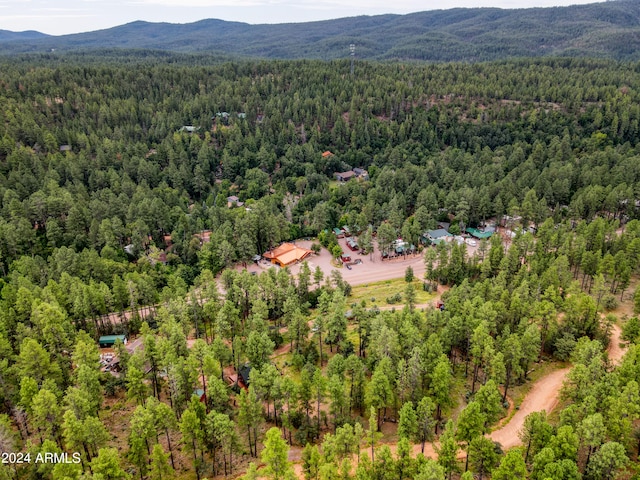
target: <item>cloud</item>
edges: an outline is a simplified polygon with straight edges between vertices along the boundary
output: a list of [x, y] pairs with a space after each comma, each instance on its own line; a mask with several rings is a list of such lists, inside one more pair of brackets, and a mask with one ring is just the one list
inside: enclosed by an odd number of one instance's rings
[[8, 20], [27, 19], [49, 19], [53, 18], [62, 19], [87, 18], [95, 17], [98, 15], [90, 14], [27, 14], [22, 14], [18, 15], [0, 15], [0, 21]]
[[51, 12], [86, 12], [86, 9], [72, 8], [46, 7], [48, 8], [42, 8], [38, 9], [38, 11]]
[[153, 5], [165, 7], [196, 8], [226, 7], [230, 6], [243, 7], [251, 7], [272, 5], [276, 3], [262, 0], [177, 0], [133, 0], [133, 1], [126, 2], [131, 5]]
[[[316, 0], [132, 0], [129, 4], [136, 5], [154, 5], [168, 7], [193, 8], [232, 7], [244, 8], [247, 7], [264, 7], [287, 6], [294, 8], [327, 8], [338, 7], [343, 8], [347, 6], [351, 9], [361, 9], [382, 8], [390, 6], [388, 0], [352, 0], [348, 5], [338, 0], [324, 0], [320, 1]], [[415, 5], [415, 1], [407, 0], [402, 0], [394, 2], [395, 8], [410, 8]]]

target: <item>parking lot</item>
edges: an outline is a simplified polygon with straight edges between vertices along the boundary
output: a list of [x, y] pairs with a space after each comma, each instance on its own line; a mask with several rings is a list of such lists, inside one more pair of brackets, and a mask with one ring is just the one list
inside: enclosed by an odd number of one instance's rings
[[[423, 253], [410, 254], [390, 259], [382, 259], [377, 246], [374, 241], [374, 253], [363, 255], [356, 251], [352, 251], [347, 245], [347, 239], [341, 237], [338, 241], [345, 254], [349, 255], [353, 261], [359, 259], [363, 260], [361, 264], [351, 265], [351, 270], [337, 263], [326, 249], [322, 248], [320, 254], [310, 256], [307, 260], [312, 272], [318, 265], [327, 277], [332, 270], [339, 270], [343, 278], [352, 285], [360, 285], [368, 283], [399, 278], [404, 276], [407, 267], [411, 266], [416, 277], [423, 278], [426, 269], [423, 258]], [[254, 272], [259, 272], [272, 267], [279, 268], [264, 260], [257, 264], [249, 264], [247, 270]], [[315, 239], [292, 242], [304, 248], [310, 248]], [[477, 243], [474, 247], [466, 243], [467, 255], [474, 255], [478, 248]], [[297, 275], [301, 267], [301, 263], [288, 266], [293, 275]]]
[[[332, 270], [339, 270], [345, 280], [351, 284], [356, 285], [394, 278], [402, 277], [407, 267], [411, 266], [416, 276], [424, 276], [425, 267], [421, 254], [403, 256], [393, 259], [381, 260], [377, 246], [371, 255], [362, 255], [357, 252], [352, 251], [347, 247], [345, 239], [338, 239], [339, 243], [345, 254], [349, 255], [353, 261], [360, 259], [363, 263], [351, 265], [351, 270], [335, 262], [327, 250], [323, 248], [319, 255], [313, 255], [306, 260], [313, 272], [318, 265], [327, 277]], [[274, 266], [263, 261], [259, 264], [252, 264], [247, 268], [251, 271], [260, 271]], [[302, 263], [290, 266], [289, 269], [293, 275], [298, 275]], [[295, 241], [297, 245], [306, 248], [310, 248], [313, 241]]]

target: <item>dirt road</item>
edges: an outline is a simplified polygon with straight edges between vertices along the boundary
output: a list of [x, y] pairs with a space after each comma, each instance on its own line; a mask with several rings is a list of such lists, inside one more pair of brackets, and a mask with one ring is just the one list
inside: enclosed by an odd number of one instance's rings
[[521, 444], [518, 433], [522, 428], [526, 417], [531, 413], [545, 410], [550, 413], [558, 403], [559, 392], [566, 377], [571, 368], [565, 368], [553, 372], [536, 382], [521, 404], [519, 409], [508, 423], [501, 428], [491, 433], [489, 436], [492, 440], [498, 442], [502, 445], [503, 449], [507, 449]]
[[610, 344], [607, 351], [610, 362], [614, 365], [619, 365], [625, 353], [625, 349], [620, 346], [621, 338], [621, 329], [617, 324], [612, 326], [611, 339]]
[[[521, 404], [519, 409], [508, 424], [488, 435], [491, 439], [501, 443], [504, 450], [522, 444], [517, 433], [523, 428], [525, 417], [531, 413], [544, 410], [550, 412], [556, 407], [562, 385], [571, 368], [565, 368], [551, 373], [536, 382]], [[621, 331], [619, 326], [613, 325], [612, 330], [611, 342], [607, 351], [610, 360], [614, 365], [618, 365], [624, 355], [624, 349], [620, 347], [620, 339]]]
[[[519, 409], [507, 424], [489, 434], [489, 438], [500, 443], [505, 450], [522, 444], [517, 433], [522, 429], [525, 417], [531, 413], [544, 410], [550, 412], [557, 406], [560, 390], [571, 368], [563, 368], [547, 375], [536, 382], [521, 404]], [[613, 325], [611, 340], [607, 353], [612, 364], [618, 365], [624, 356], [625, 350], [620, 345], [620, 339], [621, 331], [619, 326]], [[436, 459], [437, 457], [435, 450], [438, 442], [425, 444], [424, 453], [426, 457]], [[294, 446], [290, 452], [290, 460], [298, 462], [301, 449]], [[415, 444], [412, 449], [414, 456], [421, 452], [421, 444]], [[296, 464], [295, 469], [298, 478], [303, 478], [300, 464]], [[370, 456], [370, 448], [362, 448], [361, 454]], [[397, 444], [387, 444], [393, 453], [396, 453]], [[460, 451], [460, 457], [464, 459], [464, 452]]]

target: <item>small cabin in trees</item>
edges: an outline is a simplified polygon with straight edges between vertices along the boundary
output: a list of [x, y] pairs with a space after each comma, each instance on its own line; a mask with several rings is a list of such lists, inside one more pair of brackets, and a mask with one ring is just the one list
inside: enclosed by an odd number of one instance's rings
[[356, 177], [356, 175], [354, 171], [350, 170], [349, 171], [343, 172], [338, 172], [334, 174], [337, 181], [342, 182], [346, 182]]
[[205, 403], [206, 403], [206, 397], [205, 393], [203, 389], [194, 389], [193, 391], [193, 395], [197, 396], [200, 402]]
[[356, 177], [361, 179], [364, 180], [369, 180], [369, 176], [367, 170], [366, 170], [362, 168], [354, 168], [353, 171]]
[[353, 251], [357, 251], [359, 248], [358, 244], [353, 238], [349, 238], [346, 243], [347, 243], [348, 248]]
[[252, 369], [252, 367], [248, 364], [244, 364], [239, 370], [238, 375], [238, 379], [240, 386], [243, 386], [244, 388], [248, 388], [250, 383], [250, 373]]
[[431, 243], [436, 244], [447, 240], [453, 237], [447, 230], [443, 229], [438, 229], [436, 230], [429, 230], [425, 232], [424, 237], [428, 239]]
[[240, 207], [244, 205], [244, 203], [240, 201], [238, 197], [234, 195], [232, 196], [227, 197], [227, 206], [228, 208], [237, 207], [235, 206]]

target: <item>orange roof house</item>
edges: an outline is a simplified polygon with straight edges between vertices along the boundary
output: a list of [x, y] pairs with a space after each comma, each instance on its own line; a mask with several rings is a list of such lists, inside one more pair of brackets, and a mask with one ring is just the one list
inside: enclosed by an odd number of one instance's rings
[[293, 264], [306, 258], [313, 253], [311, 250], [297, 246], [291, 243], [283, 243], [283, 244], [274, 249], [269, 251], [264, 254], [264, 258], [271, 260], [271, 263], [278, 264], [283, 267]]
[[334, 154], [330, 151], [326, 151], [322, 153], [322, 157], [325, 158], [332, 156]]

